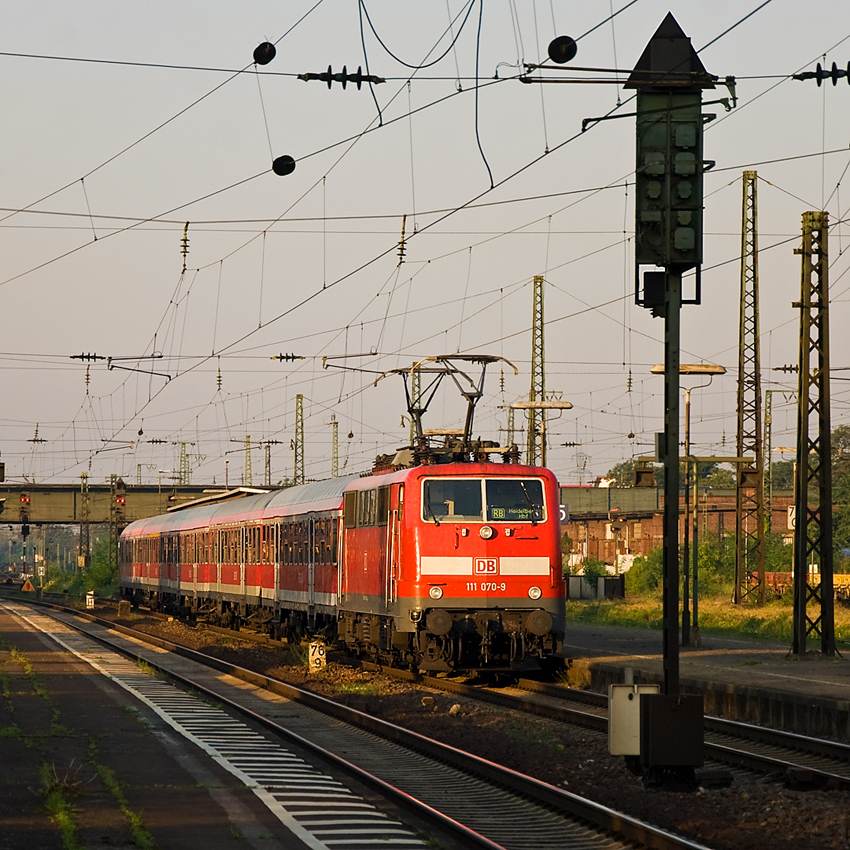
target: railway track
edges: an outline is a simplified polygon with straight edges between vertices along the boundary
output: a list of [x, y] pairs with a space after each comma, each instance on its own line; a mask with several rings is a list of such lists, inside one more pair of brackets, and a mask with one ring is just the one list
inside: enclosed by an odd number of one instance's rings
[[[350, 773], [402, 806], [411, 807], [465, 847], [484, 847], [493, 850], [536, 850], [546, 847], [617, 850], [642, 845], [660, 850], [696, 850], [702, 846], [570, 793], [294, 687], [197, 652], [77, 612], [37, 610], [21, 603], [1, 602], [3, 606], [32, 623], [162, 711], [168, 712], [172, 725], [202, 742], [225, 767], [243, 774], [280, 817], [305, 826], [322, 817], [316, 799], [327, 799], [332, 808], [340, 803], [360, 806], [348, 793], [309, 770], [302, 782], [313, 789], [290, 791], [291, 758], [282, 743], [279, 749], [262, 741], [238, 720], [236, 713], [247, 714], [253, 722]], [[143, 675], [128, 658], [139, 659], [206, 696], [204, 703], [152, 677]], [[416, 837], [400, 837], [399, 845], [416, 846]], [[323, 824], [311, 847], [322, 848]], [[372, 844], [365, 840], [362, 846], [393, 847], [388, 843]], [[229, 710], [209, 706], [210, 698]], [[266, 691], [277, 696], [270, 703]], [[374, 822], [361, 828], [376, 829]]]
[[[778, 775], [799, 786], [850, 788], [850, 746], [843, 744], [710, 716], [704, 718], [706, 756], [714, 762], [769, 775]], [[608, 699], [605, 695], [528, 679], [520, 679], [513, 685], [498, 687], [480, 687], [431, 677], [421, 679], [423, 684], [464, 696], [582, 726], [607, 734], [608, 724]], [[390, 674], [408, 676], [402, 671], [384, 671]]]
[[[714, 764], [780, 778], [798, 787], [823, 787], [850, 788], [850, 746], [842, 744], [706, 715], [704, 722], [706, 758]], [[607, 695], [524, 678], [498, 687], [473, 685], [445, 678], [419, 676], [406, 671], [365, 662], [358, 662], [364, 667], [402, 680], [500, 706], [588, 728], [607, 735]], [[269, 645], [277, 643], [264, 636], [245, 631], [238, 634], [241, 638]], [[233, 636], [232, 630], [204, 626], [216, 633]]]

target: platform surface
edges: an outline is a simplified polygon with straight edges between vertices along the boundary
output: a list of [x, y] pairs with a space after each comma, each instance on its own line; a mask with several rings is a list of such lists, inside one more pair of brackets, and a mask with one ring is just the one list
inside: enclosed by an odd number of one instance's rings
[[[774, 642], [713, 636], [702, 631], [700, 648], [679, 646], [680, 681], [713, 682], [739, 688], [755, 689], [806, 698], [830, 699], [840, 703], [850, 703], [850, 659], [839, 655], [828, 657], [811, 649], [804, 657], [792, 655], [790, 645]], [[562, 654], [580, 666], [589, 664], [598, 669], [610, 669], [612, 676], [625, 668], [633, 668], [636, 681], [643, 681], [642, 675], [663, 676], [663, 632], [655, 630], [581, 623], [567, 623]]]

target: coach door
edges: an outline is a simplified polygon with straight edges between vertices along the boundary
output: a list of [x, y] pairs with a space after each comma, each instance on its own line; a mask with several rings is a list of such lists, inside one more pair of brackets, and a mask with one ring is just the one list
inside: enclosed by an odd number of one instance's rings
[[316, 548], [316, 536], [315, 519], [311, 515], [308, 521], [307, 538], [308, 590], [307, 589], [308, 609], [309, 614], [312, 619], [316, 600], [315, 587]]
[[386, 578], [386, 605], [388, 606], [396, 600], [396, 587], [400, 571], [401, 553], [401, 536], [400, 529], [402, 516], [404, 492], [404, 485], [402, 484], [390, 490], [388, 526]]

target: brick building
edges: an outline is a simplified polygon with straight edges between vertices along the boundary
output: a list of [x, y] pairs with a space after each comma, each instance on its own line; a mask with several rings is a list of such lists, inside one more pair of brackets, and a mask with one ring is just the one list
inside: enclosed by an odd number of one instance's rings
[[[588, 486], [561, 487], [561, 502], [567, 519], [562, 525], [562, 530], [569, 538], [569, 563], [575, 566], [587, 558], [595, 558], [609, 565], [619, 562], [621, 569], [628, 569], [635, 555], [646, 555], [651, 549], [662, 546], [663, 528], [663, 491], [657, 488], [612, 488]], [[700, 491], [696, 513], [700, 535], [734, 534], [736, 522], [736, 494], [734, 490], [707, 490]], [[789, 527], [789, 507], [793, 505], [793, 492], [789, 490], [772, 493], [771, 531], [787, 536], [787, 542], [792, 542], [792, 531]], [[684, 497], [680, 496], [679, 541], [683, 541], [684, 523]], [[692, 518], [695, 506], [691, 503]]]

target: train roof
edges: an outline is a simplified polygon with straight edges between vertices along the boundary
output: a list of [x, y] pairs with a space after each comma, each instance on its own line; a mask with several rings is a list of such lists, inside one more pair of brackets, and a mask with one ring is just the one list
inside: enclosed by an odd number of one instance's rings
[[545, 476], [554, 477], [548, 469], [520, 465], [491, 463], [459, 463], [426, 465], [363, 476], [357, 473], [267, 492], [175, 510], [167, 514], [141, 519], [129, 524], [123, 531], [122, 536], [135, 536], [192, 530], [200, 528], [225, 526], [233, 523], [283, 517], [298, 513], [325, 511], [339, 509], [344, 491], [354, 483], [356, 489], [374, 487], [407, 479], [437, 475], [460, 476], [474, 475], [517, 476]]
[[299, 513], [305, 510], [319, 511], [332, 510], [339, 507], [344, 489], [350, 482], [359, 478], [359, 474], [352, 474], [216, 503], [212, 503], [138, 520], [128, 525], [122, 534], [132, 536], [189, 530], [211, 526], [222, 526], [233, 522], [286, 516], [295, 512], [292, 508], [298, 508]]

